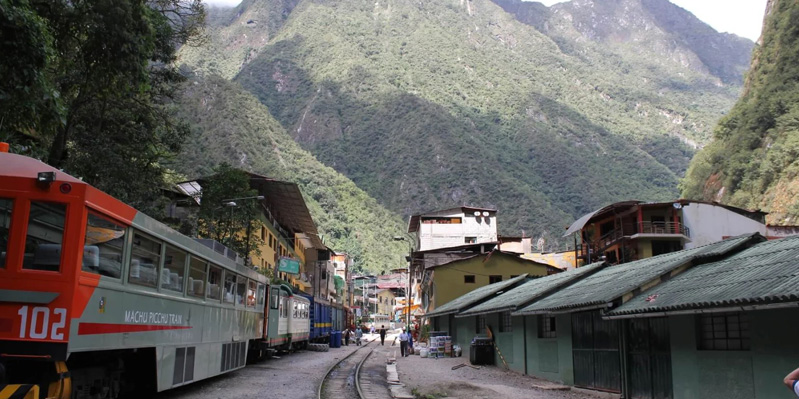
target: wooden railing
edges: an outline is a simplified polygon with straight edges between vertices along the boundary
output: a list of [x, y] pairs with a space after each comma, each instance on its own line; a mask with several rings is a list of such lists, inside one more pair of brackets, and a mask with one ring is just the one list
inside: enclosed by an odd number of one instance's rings
[[[669, 222], [657, 222], [643, 221], [639, 223], [626, 223], [622, 224], [621, 228], [612, 230], [604, 234], [598, 239], [591, 242], [590, 246], [592, 254], [602, 254], [606, 249], [625, 237], [629, 237], [638, 234], [648, 234], [683, 235], [690, 238], [690, 229], [686, 227], [681, 223]], [[585, 256], [585, 252], [586, 246], [582, 246], [582, 255]]]

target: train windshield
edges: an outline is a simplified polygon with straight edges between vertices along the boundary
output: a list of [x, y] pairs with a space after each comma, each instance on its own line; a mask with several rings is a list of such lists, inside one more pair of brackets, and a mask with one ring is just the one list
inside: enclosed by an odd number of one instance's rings
[[31, 201], [23, 264], [23, 269], [59, 272], [60, 268], [62, 247], [64, 232], [66, 209], [65, 204]]
[[13, 201], [5, 198], [0, 198], [0, 268], [5, 268], [6, 258], [8, 247], [9, 235], [11, 219], [11, 214], [13, 207]]
[[83, 271], [102, 275], [115, 278], [120, 278], [121, 274], [123, 257], [123, 250], [126, 230], [125, 226], [90, 212], [87, 219], [84, 252], [82, 266]]

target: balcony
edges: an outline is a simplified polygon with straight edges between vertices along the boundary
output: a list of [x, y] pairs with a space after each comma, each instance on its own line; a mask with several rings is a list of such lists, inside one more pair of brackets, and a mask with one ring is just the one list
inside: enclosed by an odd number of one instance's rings
[[[632, 223], [623, 223], [620, 229], [615, 229], [608, 232], [603, 235], [598, 239], [590, 243], [590, 246], [592, 254], [601, 254], [608, 248], [624, 238], [634, 239], [642, 237], [681, 237], [690, 238], [690, 229], [681, 223], [671, 222], [657, 222], [643, 221]], [[583, 249], [582, 256], [586, 255]]]

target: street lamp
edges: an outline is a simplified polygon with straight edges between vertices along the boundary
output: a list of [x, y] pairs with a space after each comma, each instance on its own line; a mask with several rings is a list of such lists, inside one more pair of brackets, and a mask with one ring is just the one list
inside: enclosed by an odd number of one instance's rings
[[406, 304], [407, 308], [406, 321], [406, 328], [410, 328], [411, 323], [410, 322], [411, 309], [412, 285], [412, 281], [413, 251], [413, 246], [414, 242], [402, 236], [394, 236], [393, 239], [395, 241], [404, 241], [408, 242], [409, 247], [408, 266], [408, 288], [406, 291]]

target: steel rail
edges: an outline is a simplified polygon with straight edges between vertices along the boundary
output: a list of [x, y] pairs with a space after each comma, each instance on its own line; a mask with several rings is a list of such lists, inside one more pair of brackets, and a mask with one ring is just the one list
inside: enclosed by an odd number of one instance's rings
[[[363, 345], [356, 349], [340, 360], [329, 367], [326, 372], [317, 390], [317, 399], [322, 399], [322, 391], [325, 384], [333, 370], [360, 350], [367, 347], [371, 343], [377, 340], [376, 338], [369, 341], [365, 341]], [[375, 348], [373, 348], [370, 352], [358, 365], [356, 371], [356, 388], [358, 388], [358, 393], [361, 398], [363, 398], [362, 392], [360, 390], [358, 380], [358, 372], [363, 361], [371, 355]]]
[[360, 379], [360, 371], [362, 366], [368, 358], [369, 358], [376, 348], [375, 347], [359, 362], [356, 368], [355, 377], [355, 381], [356, 389], [358, 393], [360, 399], [364, 399], [366, 398], [361, 388]]

